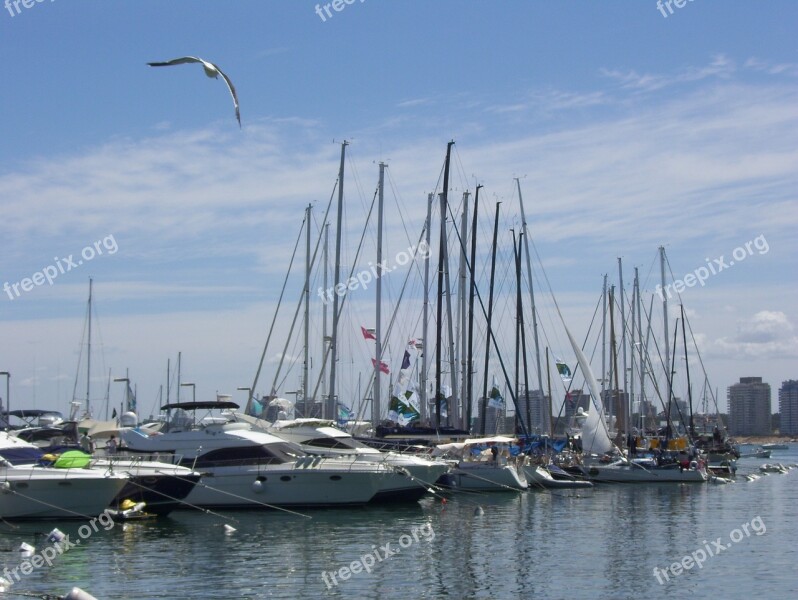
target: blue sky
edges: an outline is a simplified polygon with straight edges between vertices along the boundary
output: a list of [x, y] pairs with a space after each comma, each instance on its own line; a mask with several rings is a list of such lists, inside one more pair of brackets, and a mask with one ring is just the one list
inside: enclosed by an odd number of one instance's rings
[[[0, 283], [16, 283], [99, 241], [104, 253], [17, 297], [0, 296], [0, 369], [12, 372], [12, 405], [67, 409], [74, 382], [89, 276], [94, 276], [98, 322], [92, 402], [104, 398], [108, 368], [117, 377], [129, 368], [145, 413], [156, 403], [168, 360], [183, 351], [184, 381], [196, 382], [197, 397], [207, 398], [251, 384], [307, 203], [314, 203], [315, 234], [336, 180], [341, 139], [352, 140], [347, 161], [344, 270], [349, 270], [377, 179], [377, 162], [387, 161], [386, 258], [416, 242], [424, 221], [427, 194], [437, 189], [447, 140], [456, 140], [450, 196], [457, 211], [463, 191], [483, 183], [478, 270], [484, 281], [494, 202], [502, 201], [500, 313], [505, 324], [511, 320], [510, 229], [520, 227], [514, 177], [520, 178], [533, 239], [566, 319], [578, 338], [586, 337], [605, 272], [617, 281], [617, 257], [623, 257], [627, 290], [638, 266], [647, 303], [657, 283], [656, 248], [664, 244], [676, 279], [759, 238], [768, 244], [704, 282], [684, 290], [683, 299], [713, 386], [723, 391], [740, 376], [761, 375], [772, 385], [774, 409], [780, 381], [798, 377], [798, 314], [795, 301], [798, 139], [798, 59], [794, 34], [798, 11], [793, 2], [691, 1], [664, 18], [653, 0], [614, 2], [411, 2], [357, 1], [323, 21], [311, 1], [89, 2], [54, 0], [0, 11], [0, 49], [4, 58], [0, 103]], [[342, 335], [340, 397], [354, 398], [372, 352], [357, 330], [373, 323], [373, 286], [349, 294]], [[297, 390], [301, 334], [288, 328], [303, 281], [295, 271], [263, 374], [270, 383], [286, 339], [291, 368], [280, 391]], [[400, 361], [405, 338], [418, 336], [419, 277], [413, 272], [385, 358]], [[153, 70], [146, 62], [197, 55], [220, 65], [238, 87], [243, 127], [239, 130], [225, 84], [205, 78], [196, 64]], [[541, 321], [548, 344], [569, 362], [573, 360], [536, 263]], [[407, 271], [401, 268], [383, 279], [390, 315]], [[369, 227], [358, 271], [374, 256], [375, 227]], [[312, 339], [321, 338], [320, 301], [313, 305]], [[114, 405], [122, 399], [118, 383], [110, 395]], [[512, 333], [503, 342], [512, 363]], [[322, 285], [317, 268], [312, 289]], [[653, 334], [663, 334], [656, 315]]]

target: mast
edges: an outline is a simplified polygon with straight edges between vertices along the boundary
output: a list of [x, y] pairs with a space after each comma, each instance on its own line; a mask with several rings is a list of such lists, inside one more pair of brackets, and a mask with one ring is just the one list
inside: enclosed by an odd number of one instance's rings
[[[518, 248], [516, 252], [517, 301], [518, 307], [518, 325], [520, 332], [525, 392], [526, 421], [525, 426], [531, 434], [532, 432], [531, 413], [527, 357], [526, 340], [523, 312], [523, 302], [521, 290], [522, 256], [521, 251], [524, 235], [523, 231], [519, 234], [518, 243]], [[539, 409], [543, 410], [542, 402]], [[540, 385], [542, 395], [542, 384], [541, 387]]]
[[309, 326], [310, 292], [311, 258], [310, 247], [311, 243], [310, 236], [311, 229], [310, 225], [311, 221], [311, 213], [312, 205], [308, 204], [305, 217], [306, 223], [306, 261], [304, 295], [305, 304], [304, 319], [304, 340], [303, 381], [302, 385], [303, 393], [303, 404], [307, 411], [309, 374]]
[[606, 273], [603, 277], [602, 300], [603, 307], [601, 328], [602, 332], [602, 364], [601, 383], [602, 403], [604, 400], [607, 379], [606, 360], [606, 329], [607, 307], [607, 281], [608, 277]]
[[[330, 225], [328, 221], [324, 227], [324, 236], [323, 259], [324, 265], [323, 280], [324, 290], [328, 289], [329, 248], [329, 229]], [[327, 329], [327, 302], [323, 302], [322, 313], [322, 345], [323, 355], [326, 356], [328, 340]], [[327, 391], [325, 374], [326, 366], [326, 360], [322, 360], [320, 377], [322, 389], [322, 399], [326, 396]], [[315, 416], [315, 401], [309, 412], [307, 405], [305, 407], [303, 416]]]
[[90, 397], [90, 387], [91, 365], [91, 350], [92, 328], [92, 295], [93, 281], [91, 277], [89, 280], [88, 317], [88, 334], [87, 357], [87, 376], [86, 383], [87, 387], [86, 394], [86, 412], [87, 417], [91, 418]]
[[[380, 414], [381, 384], [382, 339], [381, 324], [382, 272], [380, 271], [376, 279], [376, 330], [375, 335], [376, 361], [374, 365], [375, 373], [372, 404], [372, 424], [376, 431]], [[383, 249], [383, 216], [384, 194], [384, 178], [385, 162], [379, 162], [379, 181], [377, 227], [377, 264], [381, 270]]]
[[549, 363], [549, 350], [546, 346], [546, 362], [547, 384], [548, 399], [549, 415], [548, 423], [549, 427], [549, 435], [553, 437], [555, 430], [554, 424], [553, 409], [553, 401], [551, 389], [550, 364]]
[[171, 371], [170, 364], [170, 360], [168, 357], [167, 362], [167, 369], [166, 392], [166, 403], [169, 404], [170, 400], [170, 381]]
[[[520, 276], [519, 278], [520, 265], [518, 258], [519, 249], [516, 243], [515, 231], [511, 229], [512, 235], [514, 267], [516, 278], [516, 308], [515, 331], [515, 360], [514, 385], [515, 393], [520, 405], [520, 392], [519, 388], [520, 368], [520, 332], [521, 328], [520, 323]], [[518, 431], [519, 422], [523, 416], [519, 414], [520, 411], [516, 410], [515, 417], [515, 430]]]
[[693, 407], [691, 385], [690, 378], [689, 363], [687, 351], [687, 344], [685, 326], [685, 316], [683, 303], [680, 306], [681, 311], [682, 329], [683, 341], [684, 347], [685, 365], [687, 381], [688, 396], [690, 416], [688, 435], [691, 440], [694, 435], [694, 422]]
[[487, 335], [485, 353], [483, 392], [481, 400], [481, 435], [485, 435], [487, 411], [487, 395], [490, 348], [490, 342], [492, 335], [491, 327], [492, 323], [493, 303], [493, 297], [495, 277], [495, 269], [497, 245], [499, 214], [499, 209], [501, 202], [496, 202], [495, 219], [492, 244], [491, 273], [490, 271], [489, 295], [487, 321]]
[[468, 315], [468, 338], [467, 361], [467, 417], [466, 428], [470, 431], [472, 419], [473, 401], [473, 344], [474, 312], [475, 284], [476, 269], [475, 265], [476, 255], [477, 231], [477, 219], [478, 213], [479, 191], [483, 186], [477, 184], [475, 196], [474, 210], [472, 222], [471, 244], [470, 267], [470, 281]]
[[177, 377], [177, 403], [181, 402], [180, 401], [181, 377], [181, 364], [182, 352], [178, 352], [178, 361], [177, 370], [178, 368]]
[[431, 216], [434, 194], [429, 192], [427, 202], [427, 216], [425, 230], [425, 239], [427, 251], [424, 261], [424, 288], [422, 333], [423, 339], [421, 377], [421, 412], [422, 420], [426, 421], [429, 404], [428, 403], [428, 378], [427, 358], [429, 345], [428, 340], [429, 295], [430, 256], [431, 240]]
[[530, 259], [529, 246], [529, 232], [525, 214], [524, 206], [520, 184], [520, 179], [516, 178], [517, 185], [519, 196], [520, 209], [522, 221], [522, 233], [524, 236], [524, 245], [531, 307], [533, 331], [536, 363], [536, 369], [538, 381], [538, 387], [542, 390], [542, 379], [541, 362], [539, 348], [538, 328], [534, 290], [534, 284], [532, 274], [532, 263]]
[[454, 142], [450, 141], [447, 145], [447, 149], [444, 170], [443, 190], [440, 196], [441, 206], [440, 246], [438, 268], [438, 287], [436, 329], [436, 355], [435, 392], [436, 414], [436, 427], [440, 427], [441, 409], [441, 380], [442, 344], [442, 308], [444, 288], [444, 273], [446, 254], [446, 224], [448, 189], [451, 149]]
[[640, 378], [639, 405], [641, 409], [641, 422], [643, 431], [645, 431], [645, 415], [642, 411], [645, 398], [645, 375], [644, 352], [642, 333], [642, 309], [640, 293], [638, 268], [635, 266], [635, 288], [637, 311], [638, 356], [638, 360], [640, 372]]
[[614, 291], [614, 286], [612, 286], [610, 292], [610, 327], [611, 347], [614, 377], [614, 407], [616, 415], [616, 422], [617, 440], [622, 440], [622, 433], [625, 428], [625, 410], [624, 408], [625, 402], [621, 402], [619, 397], [619, 385], [617, 347], [617, 343], [614, 325], [614, 306], [615, 302]]
[[461, 403], [460, 412], [460, 424], [462, 429], [468, 429], [466, 422], [467, 414], [467, 381], [468, 375], [467, 350], [467, 334], [466, 323], [467, 319], [466, 306], [466, 273], [468, 234], [468, 217], [469, 191], [464, 191], [463, 196], [463, 211], [461, 217], [461, 232], [459, 278], [458, 287], [458, 308], [460, 336], [459, 334], [460, 346], [459, 352], [461, 381], [460, 396]]
[[[662, 293], [663, 307], [663, 318], [664, 334], [665, 356], [666, 376], [667, 385], [669, 392], [669, 404], [670, 402], [671, 376], [670, 369], [670, 352], [669, 339], [668, 312], [667, 293]], [[661, 285], [660, 290], [665, 291], [665, 251], [664, 246], [659, 246], [660, 256], [661, 278]]]
[[331, 344], [330, 387], [324, 417], [330, 419], [334, 419], [336, 410], [336, 370], [338, 326], [339, 316], [338, 312], [339, 300], [340, 269], [341, 253], [343, 205], [344, 176], [345, 153], [348, 142], [344, 141], [341, 145], [341, 154], [338, 181], [338, 195], [337, 218], [335, 264], [334, 269], [334, 287], [335, 291], [333, 303], [333, 320]]
[[[621, 337], [622, 359], [623, 374], [622, 378], [623, 382], [622, 394], [628, 394], [627, 369], [626, 327], [625, 310], [625, 292], [623, 282], [622, 258], [618, 257], [619, 282], [620, 292], [620, 305], [621, 327]], [[624, 401], [625, 408], [629, 403]], [[621, 400], [625, 397], [621, 394]]]

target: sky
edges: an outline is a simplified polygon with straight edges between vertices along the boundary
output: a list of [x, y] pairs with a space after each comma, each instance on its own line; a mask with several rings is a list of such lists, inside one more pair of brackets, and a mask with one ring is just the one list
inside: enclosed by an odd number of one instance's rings
[[[619, 289], [618, 257], [622, 258], [627, 322], [636, 266], [646, 313], [652, 309], [650, 338], [664, 345], [657, 248], [665, 247], [668, 283], [683, 281], [669, 303], [669, 340], [683, 304], [708, 380], [726, 411], [725, 389], [743, 376], [761, 376], [771, 387], [774, 413], [781, 381], [798, 378], [796, 275], [798, 208], [798, 65], [795, 3], [691, 0], [681, 5], [644, 0], [585, 2], [362, 0], [329, 6], [303, 1], [209, 0], [201, 2], [27, 0], [0, 6], [0, 51], [4, 57], [0, 101], [0, 371], [10, 372], [10, 408], [49, 408], [67, 413], [73, 396], [85, 401], [86, 305], [91, 277], [94, 306], [90, 403], [99, 414], [123, 401], [123, 385], [108, 380], [128, 376], [138, 392], [139, 413], [150, 414], [166, 396], [167, 368], [181, 356], [182, 393], [208, 400], [227, 393], [242, 404], [254, 379], [273, 318], [275, 325], [256, 390], [291, 397], [302, 385], [303, 326], [290, 327], [304, 286], [304, 210], [312, 205], [311, 244], [315, 249], [335, 187], [342, 141], [346, 141], [341, 272], [366, 273], [376, 258], [376, 208], [367, 223], [382, 161], [386, 167], [384, 257], [392, 265], [420, 241], [430, 193], [441, 193], [446, 142], [455, 140], [448, 198], [459, 231], [463, 194], [480, 190], [477, 283], [486, 303], [494, 210], [500, 201], [496, 312], [502, 358], [514, 370], [515, 288], [512, 235], [521, 231], [519, 183], [526, 210], [541, 346], [573, 366], [576, 360], [554, 306], [555, 298], [574, 337], [586, 341], [594, 371], [601, 374], [597, 316], [604, 274]], [[371, 281], [346, 295], [339, 333], [339, 398], [361, 410], [375, 349], [359, 327], [375, 327], [375, 283]], [[383, 356], [395, 378], [407, 340], [421, 337], [422, 262], [416, 261], [382, 275], [384, 328], [396, 314]], [[311, 278], [311, 389], [320, 385], [323, 265], [320, 248]], [[196, 55], [217, 64], [234, 82], [240, 103], [241, 129], [224, 81], [206, 78], [198, 64], [153, 69], [145, 63]], [[434, 308], [440, 215], [436, 201], [432, 217], [432, 301]], [[701, 395], [704, 377], [693, 342], [688, 350], [694, 396]], [[477, 389], [481, 389], [485, 323], [477, 309]], [[453, 287], [457, 286], [458, 231], [448, 222]], [[686, 396], [684, 351], [678, 338], [677, 395]], [[335, 201], [330, 214], [330, 263], [335, 252]], [[525, 329], [532, 335], [524, 264]], [[502, 377], [494, 349], [489, 372]], [[290, 275], [286, 276], [297, 239], [299, 245]], [[284, 279], [285, 299], [274, 319]]]

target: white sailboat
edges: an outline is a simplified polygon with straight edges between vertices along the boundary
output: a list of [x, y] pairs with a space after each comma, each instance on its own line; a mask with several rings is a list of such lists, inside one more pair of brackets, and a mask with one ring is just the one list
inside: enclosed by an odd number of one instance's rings
[[[502, 436], [468, 439], [462, 442], [437, 445], [433, 455], [453, 457], [451, 471], [445, 478], [448, 486], [457, 489], [477, 491], [523, 491], [529, 487], [522, 469], [507, 460], [508, 456], [499, 448], [503, 446], [504, 451], [515, 441], [511, 438]], [[481, 446], [495, 447], [496, 451], [488, 450], [475, 456], [472, 451]]]

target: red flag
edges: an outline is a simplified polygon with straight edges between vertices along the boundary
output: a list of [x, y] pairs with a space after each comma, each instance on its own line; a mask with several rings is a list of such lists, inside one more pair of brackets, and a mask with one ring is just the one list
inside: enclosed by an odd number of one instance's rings
[[365, 327], [361, 326], [361, 331], [364, 338], [365, 339], [371, 339], [376, 340], [376, 336], [374, 334], [374, 330], [372, 329], [366, 329]]
[[[381, 361], [380, 361], [379, 365], [380, 371], [386, 374], [390, 374], [389, 368], [387, 364], [385, 362]], [[372, 365], [376, 367], [377, 363], [376, 359], [372, 358]]]

